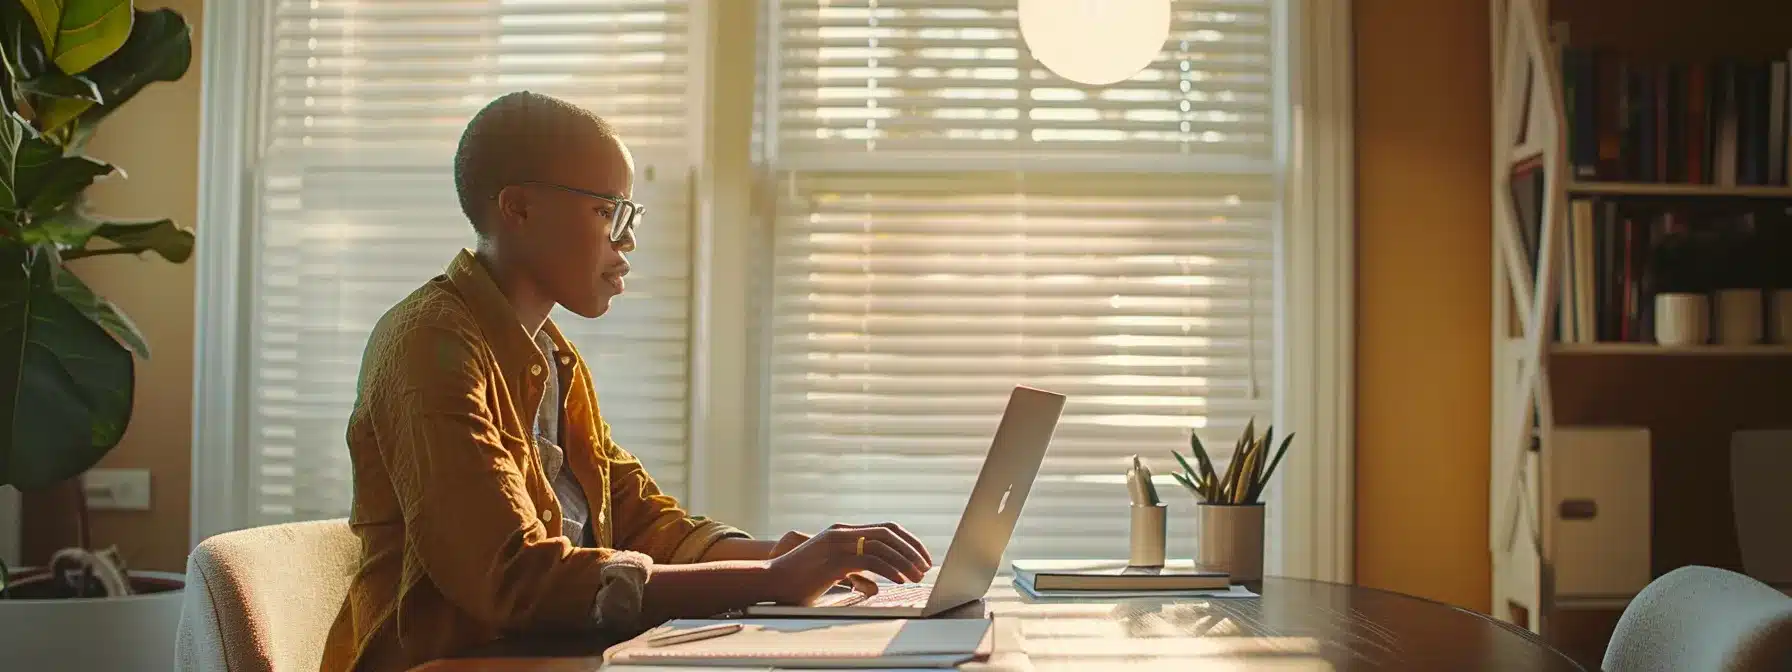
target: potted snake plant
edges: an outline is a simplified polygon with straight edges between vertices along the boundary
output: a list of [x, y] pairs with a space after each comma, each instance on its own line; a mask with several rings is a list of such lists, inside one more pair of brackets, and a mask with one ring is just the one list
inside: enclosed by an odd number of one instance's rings
[[57, 552], [44, 567], [0, 569], [0, 659], [19, 669], [165, 669], [171, 664], [183, 584], [179, 574], [129, 571], [115, 550], [93, 548], [79, 478], [120, 442], [132, 416], [136, 360], [150, 356], [147, 342], [125, 314], [81, 281], [81, 264], [121, 263], [120, 257], [158, 257], [173, 264], [187, 261], [193, 249], [193, 234], [168, 219], [116, 220], [89, 210], [84, 193], [98, 180], [122, 178], [122, 169], [85, 152], [89, 139], [109, 115], [153, 82], [179, 80], [189, 69], [192, 52], [190, 27], [174, 10], [139, 11], [130, 0], [0, 0], [0, 291], [0, 420], [0, 484], [26, 491], [63, 487], [75, 492], [76, 512], [69, 521], [79, 545]]

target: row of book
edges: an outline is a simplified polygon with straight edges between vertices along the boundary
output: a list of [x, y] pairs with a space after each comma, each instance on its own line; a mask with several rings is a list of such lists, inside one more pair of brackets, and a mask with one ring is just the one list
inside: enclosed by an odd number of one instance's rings
[[1567, 221], [1565, 265], [1558, 277], [1562, 280], [1556, 335], [1559, 342], [1653, 342], [1653, 296], [1662, 293], [1706, 293], [1727, 289], [1792, 289], [1792, 219], [1784, 205], [1714, 206], [1665, 205], [1621, 199], [1583, 198], [1570, 201]]
[[1577, 180], [1751, 186], [1792, 184], [1788, 161], [1792, 154], [1792, 89], [1787, 57], [1767, 59], [1729, 58], [1698, 62], [1660, 62], [1603, 50], [1569, 45], [1561, 47], [1561, 72], [1570, 162]]

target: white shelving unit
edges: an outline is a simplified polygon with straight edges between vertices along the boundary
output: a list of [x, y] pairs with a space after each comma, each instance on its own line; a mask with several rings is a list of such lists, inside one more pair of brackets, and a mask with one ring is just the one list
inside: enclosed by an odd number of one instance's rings
[[[1666, 347], [1650, 343], [1554, 343], [1552, 337], [1559, 293], [1563, 271], [1570, 197], [1669, 199], [1691, 203], [1714, 199], [1782, 199], [1792, 206], [1792, 187], [1691, 185], [1575, 181], [1568, 161], [1562, 80], [1551, 36], [1551, 0], [1490, 0], [1494, 89], [1492, 193], [1494, 261], [1490, 530], [1493, 615], [1532, 631], [1589, 663], [1630, 596], [1555, 596], [1551, 555], [1557, 543], [1548, 491], [1551, 429], [1560, 426], [1645, 426], [1651, 430], [1651, 564], [1655, 574], [1683, 564], [1739, 565], [1729, 500], [1727, 450], [1687, 455], [1680, 446], [1711, 447], [1739, 427], [1779, 426], [1791, 413], [1758, 398], [1792, 399], [1792, 344]], [[1606, 37], [1630, 27], [1638, 33], [1631, 41], [1653, 47], [1663, 33], [1662, 13], [1674, 8], [1695, 14], [1692, 29], [1714, 37], [1694, 39], [1674, 54], [1722, 54], [1729, 13], [1740, 6], [1756, 15], [1780, 10], [1766, 0], [1720, 0], [1716, 6], [1660, 0], [1552, 0], [1577, 17], [1613, 18], [1595, 27]], [[1511, 197], [1513, 166], [1540, 160], [1545, 173], [1535, 269]], [[1780, 53], [1792, 45], [1792, 23], [1787, 24]], [[1681, 482], [1705, 492], [1675, 491]]]

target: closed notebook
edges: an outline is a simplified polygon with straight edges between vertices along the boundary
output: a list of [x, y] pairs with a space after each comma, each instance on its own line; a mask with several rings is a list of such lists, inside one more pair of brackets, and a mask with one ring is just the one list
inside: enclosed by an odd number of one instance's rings
[[990, 655], [989, 619], [890, 619], [868, 620], [820, 619], [773, 619], [746, 623], [740, 632], [698, 641], [659, 646], [647, 644], [650, 638], [728, 621], [679, 619], [612, 649], [606, 656], [608, 665], [622, 666], [635, 665], [809, 668], [949, 668]]
[[1040, 591], [1088, 590], [1093, 591], [1145, 591], [1156, 590], [1173, 591], [1226, 589], [1230, 583], [1228, 574], [1196, 571], [1191, 561], [1173, 561], [1160, 568], [1131, 567], [1124, 561], [1102, 560], [1015, 560], [1010, 564], [1015, 578]]

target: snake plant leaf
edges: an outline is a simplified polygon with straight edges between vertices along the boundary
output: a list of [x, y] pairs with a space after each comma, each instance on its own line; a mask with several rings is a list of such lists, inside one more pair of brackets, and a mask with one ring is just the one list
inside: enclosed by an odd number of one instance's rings
[[130, 352], [107, 332], [57, 293], [55, 275], [61, 271], [54, 247], [23, 247], [18, 245], [0, 248], [0, 382], [0, 436], [0, 483], [27, 489], [42, 488], [75, 476], [91, 467], [120, 441], [131, 415], [135, 368]]
[[1265, 489], [1288, 449], [1295, 434], [1291, 432], [1284, 438], [1273, 459], [1263, 474], [1259, 490]]
[[1198, 437], [1198, 433], [1191, 431], [1190, 436], [1191, 449], [1201, 467], [1200, 474], [1210, 478], [1215, 474], [1215, 468], [1207, 452]]
[[1200, 472], [1192, 467], [1188, 461], [1177, 451], [1171, 450], [1172, 455], [1179, 464], [1185, 473], [1191, 476], [1199, 476]]
[[1253, 445], [1253, 452], [1258, 455], [1258, 459], [1254, 460], [1252, 466], [1253, 468], [1249, 478], [1249, 496], [1253, 501], [1260, 490], [1260, 483], [1263, 477], [1263, 470], [1268, 461], [1267, 448], [1273, 444], [1274, 429], [1272, 424], [1267, 426], [1264, 435]]
[[1181, 473], [1172, 472], [1171, 476], [1186, 489], [1199, 498], [1204, 496], [1202, 492], [1190, 478]]

